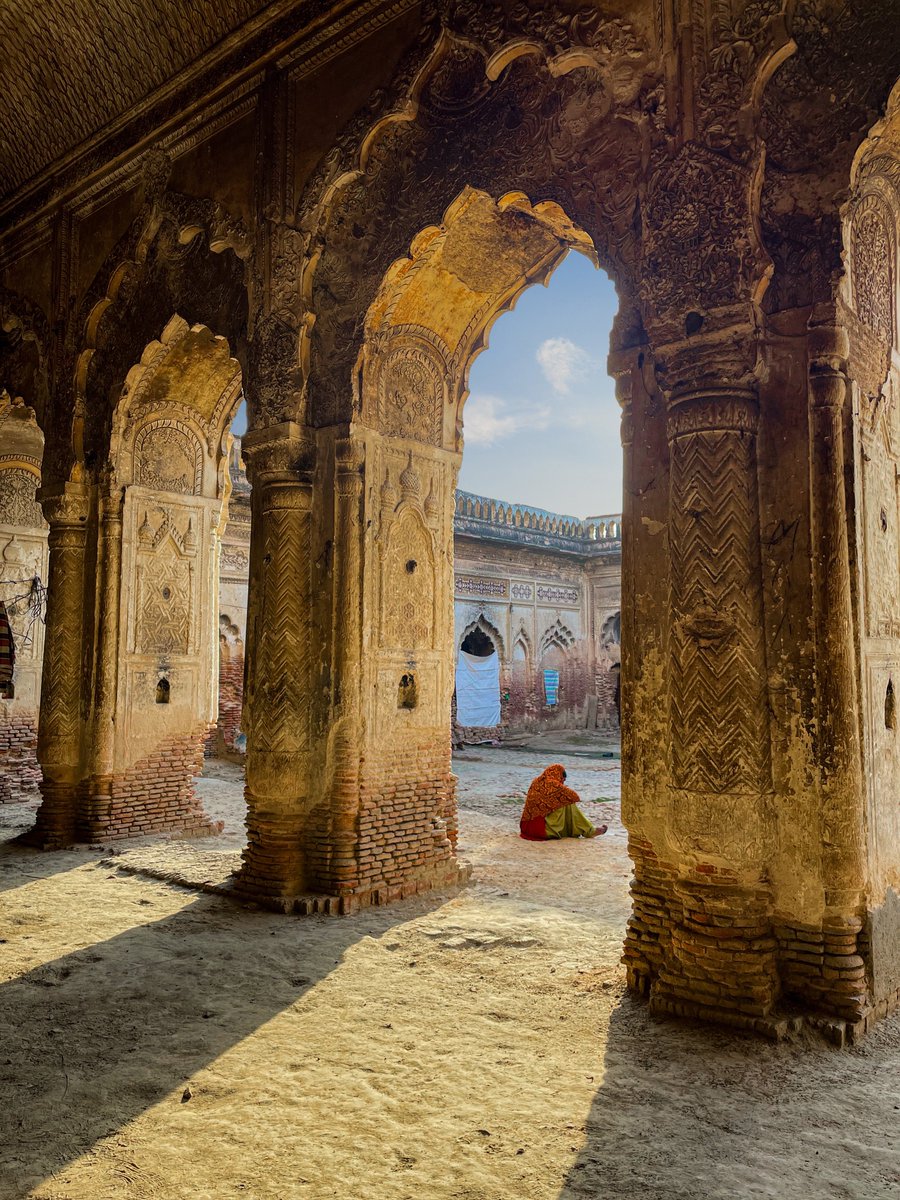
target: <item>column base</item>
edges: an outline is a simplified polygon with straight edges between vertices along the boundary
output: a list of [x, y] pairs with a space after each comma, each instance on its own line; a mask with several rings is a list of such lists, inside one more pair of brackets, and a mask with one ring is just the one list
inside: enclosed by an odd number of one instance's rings
[[632, 884], [633, 908], [623, 949], [628, 989], [647, 999], [652, 1013], [726, 1026], [778, 1039], [808, 1026], [838, 1045], [858, 1041], [873, 1023], [900, 1005], [900, 992], [876, 1004], [872, 999], [866, 974], [870, 955], [862, 920], [850, 916], [817, 926], [802, 925], [773, 917], [768, 888], [743, 884], [732, 873], [701, 863], [690, 875], [659, 860], [648, 842], [632, 840], [629, 849], [636, 868]]
[[413, 875], [399, 883], [378, 885], [334, 895], [308, 892], [280, 895], [266, 889], [262, 882], [248, 875], [245, 866], [232, 884], [222, 889], [222, 893], [244, 902], [250, 902], [272, 911], [302, 915], [350, 915], [370, 907], [382, 907], [420, 894], [463, 886], [470, 880], [472, 865], [453, 859], [420, 874]]
[[44, 778], [39, 782], [42, 801], [37, 813], [34, 827], [14, 840], [16, 844], [33, 847], [43, 850], [57, 850], [66, 848], [76, 843], [76, 816], [83, 791], [83, 783], [55, 782]]

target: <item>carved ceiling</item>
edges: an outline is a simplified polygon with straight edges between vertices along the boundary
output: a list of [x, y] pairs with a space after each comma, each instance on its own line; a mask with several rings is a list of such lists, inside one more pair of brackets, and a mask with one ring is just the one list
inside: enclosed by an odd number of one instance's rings
[[[256, 14], [285, 8], [284, 0], [191, 0], [156, 0], [151, 4], [128, 0], [9, 0], [0, 7], [0, 166], [0, 196], [11, 193], [67, 151], [116, 120], [189, 65], [195, 62]], [[308, 4], [294, 5], [303, 13]]]

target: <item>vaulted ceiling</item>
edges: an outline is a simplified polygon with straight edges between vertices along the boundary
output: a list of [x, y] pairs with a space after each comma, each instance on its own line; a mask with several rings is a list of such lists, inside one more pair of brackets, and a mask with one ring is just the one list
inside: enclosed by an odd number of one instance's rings
[[297, 9], [299, 25], [311, 4], [295, 0], [119, 0], [6, 0], [0, 8], [0, 196], [9, 195], [69, 150], [116, 121], [181, 71], [210, 54], [227, 50], [227, 37], [256, 15], [272, 20], [290, 8]]

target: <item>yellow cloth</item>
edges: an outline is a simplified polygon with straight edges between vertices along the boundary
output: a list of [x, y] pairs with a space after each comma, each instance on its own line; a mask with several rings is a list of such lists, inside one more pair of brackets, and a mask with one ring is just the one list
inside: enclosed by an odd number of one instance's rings
[[588, 837], [594, 832], [595, 827], [591, 822], [580, 810], [576, 804], [570, 804], [545, 816], [545, 835], [547, 839], [560, 839], [566, 837]]

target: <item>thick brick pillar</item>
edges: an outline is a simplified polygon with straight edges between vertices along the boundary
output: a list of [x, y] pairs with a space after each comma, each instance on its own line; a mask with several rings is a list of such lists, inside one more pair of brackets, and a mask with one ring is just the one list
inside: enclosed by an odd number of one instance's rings
[[38, 757], [42, 772], [41, 790], [43, 798], [34, 829], [25, 837], [29, 842], [49, 849], [71, 844], [75, 839], [77, 814], [83, 775], [83, 747], [82, 696], [84, 646], [89, 633], [85, 616], [85, 580], [89, 493], [85, 484], [68, 483], [57, 489], [41, 489], [40, 498], [49, 526], [49, 581], [38, 739]]
[[764, 1017], [777, 996], [776, 945], [770, 929], [770, 897], [764, 879], [764, 808], [771, 789], [770, 743], [762, 598], [756, 446], [758, 412], [755, 394], [749, 387], [679, 388], [670, 400], [668, 423], [670, 454], [670, 612], [669, 755], [673, 828], [683, 848], [699, 851], [690, 871], [680, 870], [674, 883], [671, 953], [657, 983], [654, 998], [658, 1007], [685, 1003]]
[[248, 842], [236, 890], [262, 901], [289, 906], [294, 898], [311, 888], [306, 836], [311, 798], [311, 736], [314, 718], [313, 671], [312, 524], [312, 447], [302, 439], [300, 427], [287, 423], [245, 437], [243, 444], [253, 488], [244, 725], [247, 735], [246, 784]]

